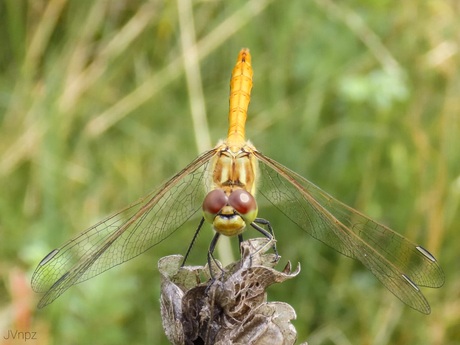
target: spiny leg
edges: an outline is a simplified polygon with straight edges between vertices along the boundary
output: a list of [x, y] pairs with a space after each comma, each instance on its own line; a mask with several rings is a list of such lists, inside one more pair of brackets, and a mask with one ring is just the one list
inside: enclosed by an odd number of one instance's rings
[[242, 254], [242, 250], [241, 245], [244, 240], [243, 237], [243, 235], [241, 234], [238, 235], [239, 247], [240, 255]]
[[187, 250], [186, 254], [182, 263], [181, 266], [182, 267], [184, 266], [189, 255], [193, 246], [200, 231], [203, 225], [205, 220], [204, 217], [202, 217], [199, 224], [197, 228], [190, 244]]
[[210, 246], [208, 251], [208, 255], [207, 259], [211, 277], [212, 280], [215, 280], [215, 278], [214, 274], [212, 270], [211, 259], [222, 272], [224, 272], [222, 268], [221, 268], [219, 264], [214, 257], [213, 254], [214, 251], [218, 240], [220, 236], [220, 234], [216, 232], [210, 244]]
[[[251, 224], [252, 227], [261, 233], [270, 240], [271, 240], [275, 239], [273, 229], [269, 221], [265, 219], [261, 218], [256, 218]], [[272, 247], [276, 256], [277, 260], [279, 256], [276, 245], [276, 241], [275, 241]], [[259, 225], [257, 224], [266, 225], [268, 229], [268, 231]]]

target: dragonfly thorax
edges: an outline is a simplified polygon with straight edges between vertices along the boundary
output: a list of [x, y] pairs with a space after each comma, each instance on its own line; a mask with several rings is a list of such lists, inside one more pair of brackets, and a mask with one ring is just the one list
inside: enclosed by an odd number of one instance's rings
[[229, 146], [225, 143], [220, 143], [218, 144], [216, 153], [211, 162], [210, 167], [210, 171], [212, 178], [212, 189], [223, 189], [229, 197], [232, 190], [242, 188], [254, 196], [256, 187], [255, 182], [257, 178], [258, 172], [257, 160], [254, 155], [255, 149], [248, 141], [237, 150], [231, 150]]

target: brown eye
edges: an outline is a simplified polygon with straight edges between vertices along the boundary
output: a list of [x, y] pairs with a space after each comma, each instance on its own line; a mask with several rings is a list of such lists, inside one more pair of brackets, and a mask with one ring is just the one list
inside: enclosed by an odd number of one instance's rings
[[248, 192], [242, 189], [239, 189], [232, 192], [229, 197], [228, 201], [230, 206], [232, 206], [239, 214], [244, 215], [252, 212], [257, 209], [257, 204], [253, 196]]
[[208, 214], [215, 215], [227, 204], [228, 199], [223, 190], [219, 189], [215, 189], [207, 194], [203, 202], [203, 204], [202, 208], [204, 212]]

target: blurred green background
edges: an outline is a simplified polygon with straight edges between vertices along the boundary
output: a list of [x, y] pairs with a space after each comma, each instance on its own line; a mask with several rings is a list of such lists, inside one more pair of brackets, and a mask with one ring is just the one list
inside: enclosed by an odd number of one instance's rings
[[[406, 307], [358, 263], [343, 257], [311, 238], [280, 215], [262, 210], [258, 214], [273, 221], [282, 258], [303, 264], [299, 278], [269, 289], [269, 299], [289, 302], [296, 310], [299, 339], [314, 344], [460, 344], [460, 211], [460, 57], [460, 7], [457, 1], [282, 1], [260, 0], [216, 1], [127, 1], [5, 0], [0, 3], [0, 122], [0, 343], [10, 330], [36, 332], [37, 339], [26, 344], [168, 344], [162, 330], [159, 307], [159, 276], [155, 264], [163, 255], [184, 254], [196, 224], [192, 223], [156, 248], [123, 265], [73, 288], [44, 310], [35, 310], [39, 296], [30, 291], [30, 277], [38, 262], [51, 250], [95, 222], [146, 194], [188, 164], [199, 152], [209, 148], [226, 135], [229, 77], [240, 47], [251, 48], [255, 76], [246, 134], [259, 150], [297, 172], [346, 203], [380, 221], [430, 250], [445, 269], [446, 283], [440, 290], [423, 289], [433, 309], [428, 317]], [[191, 263], [204, 264], [211, 233], [207, 227], [197, 241]], [[235, 255], [238, 247], [233, 239], [232, 246]]]

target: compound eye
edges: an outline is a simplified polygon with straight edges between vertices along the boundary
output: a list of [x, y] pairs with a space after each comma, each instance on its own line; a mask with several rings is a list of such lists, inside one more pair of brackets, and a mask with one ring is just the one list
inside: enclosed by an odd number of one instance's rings
[[248, 192], [242, 189], [234, 190], [230, 195], [228, 199], [229, 205], [233, 207], [247, 222], [252, 222], [256, 218], [257, 212], [257, 204], [255, 198]]
[[218, 214], [221, 209], [225, 206], [226, 206], [228, 199], [223, 190], [221, 189], [215, 189], [208, 193], [204, 199], [202, 208], [205, 214], [214, 215], [214, 216]]

